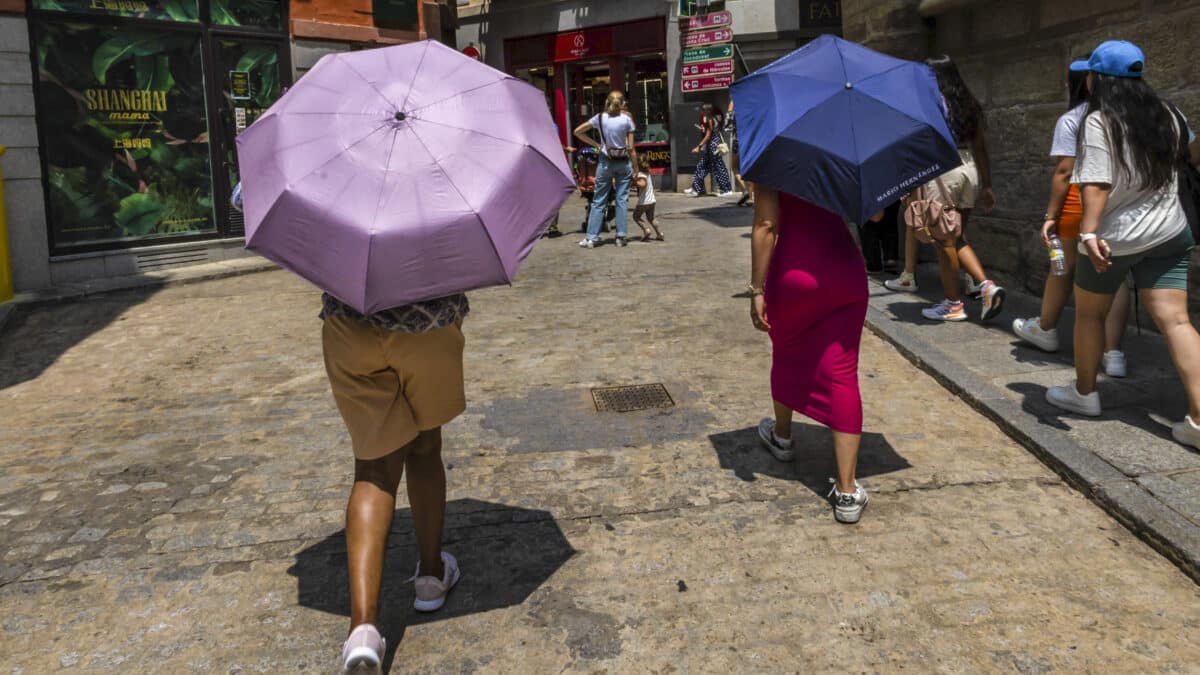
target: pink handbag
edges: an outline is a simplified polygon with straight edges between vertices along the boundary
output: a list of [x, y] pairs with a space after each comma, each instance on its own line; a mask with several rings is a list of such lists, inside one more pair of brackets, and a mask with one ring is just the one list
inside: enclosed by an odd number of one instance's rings
[[950, 203], [943, 203], [930, 197], [923, 186], [917, 189], [910, 197], [904, 215], [906, 225], [911, 228], [918, 241], [925, 243], [955, 241], [962, 232], [962, 215], [950, 199], [949, 192], [940, 177], [935, 180], [941, 195]]

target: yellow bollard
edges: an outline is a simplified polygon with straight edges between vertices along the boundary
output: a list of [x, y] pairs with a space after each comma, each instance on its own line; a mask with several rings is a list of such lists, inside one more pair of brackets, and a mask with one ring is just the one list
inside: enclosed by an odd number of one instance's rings
[[[2, 172], [0, 172], [0, 304], [9, 301], [14, 297], [13, 281], [11, 269], [5, 205]], [[6, 147], [0, 144], [0, 158], [6, 151]]]

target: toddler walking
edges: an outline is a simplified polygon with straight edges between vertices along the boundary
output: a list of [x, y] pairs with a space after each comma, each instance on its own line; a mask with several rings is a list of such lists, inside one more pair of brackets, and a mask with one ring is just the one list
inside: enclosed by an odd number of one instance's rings
[[663, 242], [665, 239], [655, 220], [655, 213], [656, 199], [651, 177], [649, 163], [643, 155], [639, 155], [635, 185], [637, 189], [638, 201], [633, 214], [633, 218], [643, 231], [643, 242], [648, 242], [653, 238]]

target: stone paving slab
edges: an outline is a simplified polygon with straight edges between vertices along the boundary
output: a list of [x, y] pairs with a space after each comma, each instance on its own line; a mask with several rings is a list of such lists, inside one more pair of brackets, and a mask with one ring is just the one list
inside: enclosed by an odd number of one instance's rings
[[[929, 304], [941, 292], [935, 265], [923, 265], [919, 271], [920, 294], [892, 293], [882, 288], [882, 277], [875, 280], [868, 323], [876, 333], [895, 343], [914, 361], [999, 424], [1080, 489], [1106, 506], [1115, 515], [1200, 582], [1200, 525], [1190, 479], [1177, 482], [1175, 475], [1200, 470], [1200, 454], [1176, 443], [1158, 418], [1181, 419], [1186, 411], [1186, 398], [1161, 336], [1149, 331], [1128, 331], [1123, 346], [1130, 364], [1130, 376], [1118, 380], [1102, 375], [1097, 385], [1105, 411], [1102, 418], [1090, 419], [1064, 413], [1044, 400], [1047, 387], [1069, 383], [1075, 379], [1070, 348], [1049, 355], [1019, 341], [1010, 331], [1012, 318], [1037, 316], [1040, 300], [1010, 291], [1005, 313], [991, 323], [969, 322], [942, 324], [921, 319], [915, 309]], [[1074, 313], [1068, 308], [1059, 334], [1064, 346], [1069, 345]], [[976, 313], [979, 304], [968, 301], [968, 311]]]
[[[446, 547], [459, 556], [466, 576], [441, 613], [421, 618], [410, 609], [414, 549], [406, 503], [395, 513], [380, 623], [390, 641], [390, 672], [994, 672], [1189, 672], [1200, 659], [1200, 588], [1102, 509], [1074, 490], [998, 427], [871, 332], [864, 336], [862, 359], [866, 424], [861, 472], [873, 502], [859, 526], [838, 526], [823, 499], [833, 467], [830, 435], [809, 421], [796, 420], [801, 454], [796, 464], [777, 463], [756, 444], [754, 426], [769, 410], [769, 343], [749, 326], [743, 289], [748, 270], [748, 211], [666, 196], [667, 243], [580, 251], [571, 236], [540, 244], [514, 287], [477, 292], [466, 328], [469, 410], [445, 430], [449, 496]], [[342, 519], [351, 468], [346, 436], [323, 377], [316, 291], [281, 271], [32, 307], [10, 326], [0, 354], [0, 672], [332, 672], [347, 620]], [[626, 415], [595, 413], [586, 393], [592, 386], [663, 382], [676, 397], [676, 408]], [[996, 409], [1021, 410], [1007, 395], [996, 393]]]

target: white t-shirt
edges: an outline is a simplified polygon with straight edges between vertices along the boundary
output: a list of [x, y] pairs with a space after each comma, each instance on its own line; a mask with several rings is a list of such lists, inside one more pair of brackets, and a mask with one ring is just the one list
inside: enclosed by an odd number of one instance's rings
[[638, 197], [638, 205], [643, 206], [655, 204], [656, 200], [652, 177], [648, 174], [639, 172], [636, 176], [637, 179], [646, 179], [646, 187], [639, 190]]
[[[1131, 255], [1145, 251], [1172, 239], [1189, 226], [1179, 198], [1177, 180], [1173, 178], [1159, 189], [1141, 189], [1135, 186], [1141, 181], [1136, 174], [1131, 181], [1118, 167], [1113, 156], [1114, 151], [1102, 114], [1097, 111], [1087, 116], [1083, 126], [1085, 154], [1076, 162], [1072, 182], [1076, 184], [1101, 183], [1111, 185], [1111, 191], [1097, 232], [1098, 236], [1108, 242], [1114, 256]], [[1132, 164], [1126, 154], [1126, 164]], [[1122, 148], [1122, 152], [1128, 153], [1128, 148]]]
[[632, 118], [622, 114], [613, 117], [604, 112], [588, 120], [593, 128], [600, 129], [604, 140], [602, 152], [607, 156], [607, 147], [620, 148], [627, 148], [627, 134], [636, 131], [636, 126]]
[[1075, 157], [1077, 152], [1077, 138], [1078, 130], [1089, 106], [1086, 102], [1061, 115], [1056, 123], [1050, 157]]

